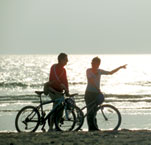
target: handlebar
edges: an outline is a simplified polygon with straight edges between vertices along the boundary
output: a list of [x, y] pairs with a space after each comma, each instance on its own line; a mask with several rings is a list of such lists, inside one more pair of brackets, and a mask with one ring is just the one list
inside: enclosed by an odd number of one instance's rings
[[72, 94], [66, 95], [69, 97], [73, 97], [79, 94], [77, 93]]

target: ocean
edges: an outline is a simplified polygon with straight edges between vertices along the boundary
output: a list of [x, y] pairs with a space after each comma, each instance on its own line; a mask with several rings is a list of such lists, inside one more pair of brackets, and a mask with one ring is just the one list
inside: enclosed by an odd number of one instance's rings
[[[86, 75], [86, 69], [91, 67], [91, 61], [93, 57], [97, 56], [101, 58], [101, 63], [100, 68], [106, 70], [111, 70], [122, 65], [127, 64], [127, 69], [122, 69], [116, 73], [112, 75], [105, 75], [101, 76], [101, 90], [105, 96], [105, 102], [103, 103], [111, 104], [117, 107], [121, 113], [122, 117], [122, 123], [120, 127], [122, 129], [151, 129], [151, 69], [149, 63], [151, 60], [151, 55], [143, 54], [145, 55], [128, 55], [121, 54], [115, 55], [100, 54], [92, 55], [82, 55], [69, 55], [68, 58], [69, 59], [68, 64], [64, 67], [66, 68], [69, 85], [70, 93], [78, 93], [79, 95], [75, 99], [77, 105], [81, 107], [85, 105], [84, 98], [85, 89], [87, 84]], [[15, 131], [15, 118], [17, 113], [23, 106], [30, 105], [37, 105], [39, 100], [34, 92], [43, 90], [43, 84], [48, 81], [49, 77], [50, 68], [52, 64], [57, 63], [57, 55], [0, 55], [0, 124], [1, 122], [0, 129], [1, 132], [8, 131]], [[88, 128], [85, 121], [84, 129]], [[48, 97], [43, 99], [49, 99]]]

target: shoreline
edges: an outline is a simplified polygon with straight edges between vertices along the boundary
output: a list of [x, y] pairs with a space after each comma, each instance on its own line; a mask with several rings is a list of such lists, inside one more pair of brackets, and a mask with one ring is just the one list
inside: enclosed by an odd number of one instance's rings
[[40, 133], [42, 132], [36, 133], [26, 133], [8, 132], [0, 132], [0, 144], [3, 145], [52, 145], [50, 144], [59, 145], [107, 145], [147, 145], [151, 144], [151, 130], [132, 130], [122, 129], [124, 130], [114, 131], [99, 131], [89, 132], [85, 131], [73, 132], [50, 132]]

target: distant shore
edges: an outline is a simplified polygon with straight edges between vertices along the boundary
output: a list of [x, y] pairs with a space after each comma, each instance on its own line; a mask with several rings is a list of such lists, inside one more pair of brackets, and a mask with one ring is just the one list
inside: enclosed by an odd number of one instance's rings
[[14, 132], [6, 133], [0, 133], [0, 144], [3, 145], [53, 145], [51, 144], [58, 145], [150, 145], [151, 143], [151, 131], [149, 130], [135, 130], [137, 131], [129, 130], [120, 130], [122, 131], [108, 132], [101, 131], [91, 132], [86, 132], [82, 131], [78, 132], [63, 132], [35, 133], [12, 133]]

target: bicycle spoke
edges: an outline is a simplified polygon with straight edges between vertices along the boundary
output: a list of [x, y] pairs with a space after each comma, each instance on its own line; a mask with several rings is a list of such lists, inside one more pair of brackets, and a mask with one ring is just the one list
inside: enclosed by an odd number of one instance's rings
[[119, 127], [121, 123], [121, 117], [120, 113], [114, 106], [110, 105], [102, 105], [102, 106], [98, 108], [96, 115], [95, 119], [94, 117], [94, 122], [97, 128], [101, 130], [117, 130]]
[[39, 112], [34, 108], [36, 107], [31, 106], [27, 106], [23, 108], [18, 112], [18, 113], [16, 117], [15, 124], [16, 128], [18, 132], [32, 132], [36, 130], [38, 128], [40, 115], [39, 116]]

